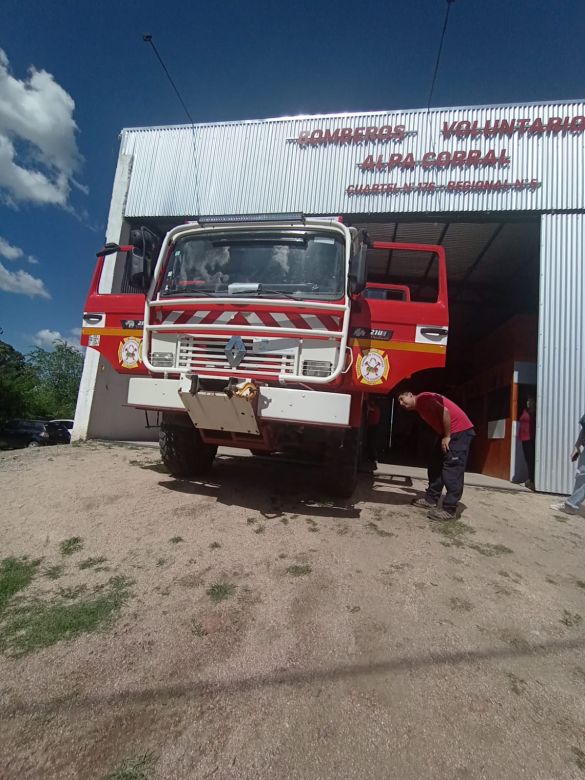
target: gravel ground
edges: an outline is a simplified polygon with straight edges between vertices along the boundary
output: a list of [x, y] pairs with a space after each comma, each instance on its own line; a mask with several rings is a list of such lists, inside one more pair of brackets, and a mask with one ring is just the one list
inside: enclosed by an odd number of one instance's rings
[[[113, 625], [18, 657], [0, 655], [0, 778], [144, 778], [461, 778], [585, 778], [585, 517], [564, 517], [549, 511], [551, 496], [468, 486], [464, 525], [438, 526], [408, 504], [424, 483], [392, 474], [392, 466], [374, 479], [364, 478], [353, 502], [323, 502], [319, 474], [301, 466], [248, 457], [220, 456], [207, 482], [176, 481], [166, 474], [153, 449], [89, 443], [81, 445], [0, 454], [0, 555], [42, 560], [24, 598], [45, 599], [103, 585], [114, 575], [131, 579], [130, 595]], [[63, 556], [59, 543], [80, 536], [82, 549]], [[147, 753], [142, 773], [120, 766]], [[206, 591], [219, 583], [226, 598], [216, 603]], [[97, 565], [78, 567], [89, 558], [106, 558]]]

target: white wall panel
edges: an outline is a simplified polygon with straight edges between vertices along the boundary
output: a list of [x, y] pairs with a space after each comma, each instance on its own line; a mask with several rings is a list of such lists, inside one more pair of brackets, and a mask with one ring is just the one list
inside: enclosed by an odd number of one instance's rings
[[544, 215], [542, 219], [541, 240], [538, 378], [536, 485], [540, 491], [567, 493], [572, 491], [575, 466], [569, 462], [569, 454], [578, 434], [578, 420], [585, 412], [585, 378], [584, 349], [585, 317], [585, 215], [580, 214], [564, 215]]

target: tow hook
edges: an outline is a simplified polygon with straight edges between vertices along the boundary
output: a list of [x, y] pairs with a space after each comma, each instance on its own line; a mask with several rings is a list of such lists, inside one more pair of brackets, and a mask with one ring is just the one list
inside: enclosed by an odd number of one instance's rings
[[200, 383], [198, 375], [190, 375], [191, 382], [189, 391], [190, 395], [195, 396], [199, 392], [200, 388]]
[[238, 384], [232, 376], [229, 380], [225, 390], [226, 395], [230, 398], [235, 396], [241, 398], [251, 401], [258, 395], [259, 388], [253, 381], [246, 380]]

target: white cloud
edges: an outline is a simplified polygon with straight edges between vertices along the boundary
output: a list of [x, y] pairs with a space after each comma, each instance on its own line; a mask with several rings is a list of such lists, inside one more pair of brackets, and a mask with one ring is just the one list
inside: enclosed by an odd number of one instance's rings
[[71, 328], [68, 335], [63, 335], [60, 331], [48, 329], [41, 329], [33, 336], [33, 343], [38, 346], [44, 349], [53, 349], [55, 341], [62, 341], [75, 348], [81, 351], [82, 348], [79, 343], [79, 339], [81, 332], [81, 328]]
[[6, 203], [14, 206], [21, 202], [66, 206], [71, 186], [84, 190], [73, 178], [82, 161], [76, 142], [77, 126], [73, 118], [75, 104], [71, 96], [58, 84], [51, 73], [31, 67], [26, 78], [21, 80], [11, 74], [6, 53], [0, 48], [0, 190]]
[[8, 260], [16, 260], [22, 258], [24, 254], [23, 250], [18, 247], [12, 245], [6, 240], [0, 237], [0, 256], [5, 258]]
[[45, 287], [43, 281], [22, 270], [11, 272], [0, 263], [0, 291], [26, 295], [30, 297], [39, 297], [47, 299], [52, 298]]

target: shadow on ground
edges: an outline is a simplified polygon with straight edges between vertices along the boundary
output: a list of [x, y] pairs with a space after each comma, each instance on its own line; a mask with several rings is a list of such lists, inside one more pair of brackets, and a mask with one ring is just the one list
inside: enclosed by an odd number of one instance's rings
[[188, 494], [215, 497], [218, 503], [257, 511], [268, 519], [276, 519], [290, 513], [349, 519], [359, 518], [362, 510], [358, 505], [366, 502], [396, 507], [407, 506], [419, 492], [413, 489], [411, 478], [398, 475], [360, 475], [359, 483], [353, 497], [347, 500], [334, 499], [328, 496], [324, 474], [318, 465], [287, 461], [281, 459], [220, 456], [216, 461], [206, 480], [166, 479], [159, 482], [160, 486], [171, 491]]

